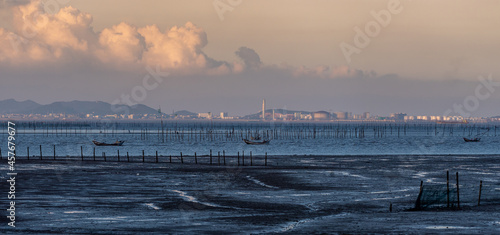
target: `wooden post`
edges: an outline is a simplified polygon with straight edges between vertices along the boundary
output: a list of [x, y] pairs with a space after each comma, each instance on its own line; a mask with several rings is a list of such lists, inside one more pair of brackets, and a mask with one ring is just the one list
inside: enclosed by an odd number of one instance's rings
[[158, 163], [158, 151], [156, 151], [156, 163]]
[[220, 165], [220, 151], [218, 151], [218, 165]]
[[96, 158], [95, 153], [95, 146], [93, 149], [93, 154], [94, 162]]
[[83, 162], [83, 146], [81, 146], [81, 158]]
[[482, 179], [480, 182], [479, 193], [478, 202], [478, 206], [480, 206], [481, 195], [482, 187]]
[[183, 163], [183, 156], [182, 152], [180, 152], [181, 162], [182, 165]]
[[457, 205], [460, 210], [460, 206], [459, 191], [459, 175], [457, 171], [456, 173], [456, 180], [457, 184], [456, 182], [457, 192]]
[[250, 154], [251, 166], [253, 166], [253, 162], [252, 151], [250, 151]]
[[449, 171], [447, 171], [447, 207], [450, 207], [450, 202], [449, 187]]
[[244, 159], [245, 161], [244, 155], [244, 151], [242, 151], [242, 165], [245, 166], [245, 162]]
[[53, 146], [53, 151], [54, 155], [53, 156], [54, 160], [56, 160], [56, 148], [54, 144]]
[[129, 157], [129, 152], [127, 152], [127, 162], [130, 162]]
[[120, 156], [119, 149], [117, 149], [117, 159], [119, 163], [120, 161]]
[[40, 144], [40, 159], [43, 160], [42, 151], [42, 147]]
[[212, 165], [212, 150], [210, 150], [210, 165]]
[[172, 163], [172, 157], [173, 156], [169, 155], [169, 162]]
[[[27, 158], [29, 161], [29, 154], [30, 156], [29, 151], [29, 145], [27, 148]], [[0, 160], [1, 158], [1, 149], [0, 151]]]
[[423, 181], [421, 181], [419, 194], [421, 194], [423, 190]]
[[267, 151], [265, 154], [265, 166], [267, 166]]
[[390, 203], [389, 211], [392, 212], [392, 203]]
[[223, 150], [223, 161], [224, 165], [226, 165], [225, 152], [225, 150]]
[[143, 162], [145, 162], [145, 157], [144, 150], [142, 150], [142, 154]]
[[104, 151], [103, 153], [103, 157], [105, 162], [106, 162], [106, 156]]
[[238, 167], [240, 164], [240, 155], [238, 151]]
[[[3, 159], [2, 156], [1, 151], [1, 147], [0, 149], [0, 160]], [[29, 154], [28, 156], [28, 161], [29, 159]]]
[[195, 151], [194, 155], [195, 159], [195, 164], [197, 164], [197, 153]]

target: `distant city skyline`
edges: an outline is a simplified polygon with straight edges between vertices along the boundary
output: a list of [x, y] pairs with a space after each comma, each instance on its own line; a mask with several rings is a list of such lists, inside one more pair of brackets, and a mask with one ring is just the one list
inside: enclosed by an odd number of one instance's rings
[[[76, 101], [66, 102], [62, 101], [44, 105], [30, 100], [22, 101], [17, 101], [13, 99], [0, 100], [0, 118], [6, 119], [11, 118], [32, 119], [34, 120], [48, 118], [76, 118], [105, 119], [109, 118], [124, 119], [155, 119], [159, 118], [160, 110], [143, 105], [126, 106], [122, 105], [115, 105], [100, 101]], [[251, 112], [240, 115], [231, 114], [225, 111], [217, 112], [199, 112], [195, 110], [174, 110], [170, 113], [161, 110], [162, 117], [171, 118], [190, 119], [194, 118], [203, 119], [225, 119], [229, 120], [244, 119], [254, 119], [266, 121], [278, 120], [380, 120], [421, 121], [449, 121], [478, 120], [487, 119], [492, 117], [476, 117], [472, 116], [466, 117], [458, 115], [441, 115], [413, 114], [409, 115], [405, 113], [395, 112], [388, 114], [375, 114], [368, 112], [356, 113], [337, 110], [332, 112], [321, 110], [302, 110], [284, 109], [266, 108], [265, 103], [265, 99], [262, 102], [262, 109], [258, 112], [251, 113]], [[500, 115], [494, 117], [496, 121]]]
[[0, 99], [32, 100], [44, 104], [60, 101], [85, 100], [101, 100], [109, 103], [140, 104], [156, 107], [160, 105], [164, 111], [187, 109], [202, 112], [227, 112], [231, 115], [242, 115], [259, 112], [263, 98], [269, 108], [333, 112], [344, 111], [361, 114], [368, 111], [376, 116], [399, 112], [411, 115], [466, 116], [500, 116], [500, 68], [498, 64], [500, 33], [497, 29], [499, 2], [487, 0], [475, 1], [457, 0], [429, 1], [380, 0], [368, 1], [289, 1], [281, 0], [223, 1], [214, 5], [214, 1], [195, 0], [191, 1], [151, 0], [136, 2], [83, 0], [59, 1], [32, 0], [28, 1], [0, 1]]

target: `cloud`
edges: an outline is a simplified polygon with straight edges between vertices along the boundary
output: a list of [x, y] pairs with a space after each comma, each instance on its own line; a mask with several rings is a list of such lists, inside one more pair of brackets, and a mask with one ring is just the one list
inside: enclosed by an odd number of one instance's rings
[[25, 66], [30, 64], [59, 63], [73, 66], [78, 63], [89, 64], [99, 61], [104, 67], [121, 70], [131, 70], [145, 66], [159, 66], [175, 74], [194, 74], [215, 75], [234, 74], [262, 70], [277, 70], [284, 74], [302, 76], [311, 76], [327, 78], [366, 76], [367, 73], [344, 66], [335, 67], [325, 66], [319, 66], [315, 68], [268, 65], [263, 64], [259, 55], [254, 49], [242, 46], [234, 53], [242, 60], [233, 62], [220, 61], [210, 57], [203, 52], [204, 47], [208, 44], [207, 33], [201, 28], [190, 22], [161, 31], [156, 25], [151, 25], [140, 27], [124, 22], [104, 29], [100, 32], [95, 32], [91, 26], [93, 19], [91, 15], [70, 6], [64, 7], [52, 12], [45, 12], [45, 7], [40, 0], [34, 0], [24, 4], [12, 4], [8, 1], [3, 5], [11, 5], [13, 12], [13, 32], [0, 28], [0, 62], [7, 62]]
[[162, 33], [156, 25], [147, 26], [138, 30], [139, 32], [145, 39], [147, 49], [144, 53], [143, 59], [142, 61], [146, 64], [158, 64], [165, 68], [179, 69], [180, 68], [186, 69], [193, 68], [207, 68], [207, 58], [205, 54], [203, 54], [202, 49], [208, 43], [206, 33], [200, 28], [196, 26], [191, 22], [187, 22], [183, 27], [178, 27], [176, 26]]
[[145, 39], [137, 32], [137, 28], [126, 23], [123, 22], [118, 25], [112, 26], [114, 27], [104, 29], [99, 36], [99, 48], [95, 50], [95, 54], [102, 62], [109, 63], [118, 61], [135, 63], [140, 61], [145, 48]]
[[37, 61], [47, 61], [52, 62], [56, 60], [67, 60], [64, 56], [75, 52], [80, 53], [84, 53], [88, 52], [89, 46], [89, 40], [93, 35], [90, 26], [92, 19], [91, 15], [82, 12], [72, 7], [66, 7], [61, 9], [55, 14], [44, 13], [42, 4], [38, 1], [33, 1], [25, 5], [13, 6], [13, 32], [7, 32], [3, 29], [5, 35], [2, 39], [2, 44], [8, 39], [10, 48], [4, 48], [0, 49], [0, 59], [15, 63], [21, 63]]
[[242, 59], [245, 65], [249, 68], [259, 68], [262, 64], [260, 57], [254, 50], [247, 47], [241, 47], [234, 53]]

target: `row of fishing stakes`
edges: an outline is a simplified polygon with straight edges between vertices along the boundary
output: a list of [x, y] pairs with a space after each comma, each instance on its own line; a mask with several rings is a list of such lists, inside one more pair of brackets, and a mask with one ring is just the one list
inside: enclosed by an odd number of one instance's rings
[[271, 123], [265, 122], [256, 124], [223, 122], [215, 123], [179, 123], [170, 121], [165, 124], [138, 122], [103, 123], [103, 122], [83, 121], [79, 122], [27, 122], [19, 127], [17, 134], [22, 135], [27, 134], [49, 136], [65, 136], [78, 135], [112, 137], [116, 137], [120, 135], [129, 135], [138, 140], [147, 140], [156, 139], [160, 142], [173, 141], [239, 141], [243, 138], [247, 139], [257, 135], [267, 139], [282, 139], [286, 140], [303, 139], [361, 138], [370, 135], [377, 138], [405, 136], [409, 133], [418, 131], [430, 136], [470, 136], [486, 134], [497, 136], [497, 126], [489, 124], [447, 124], [425, 123], [388, 123], [366, 122], [351, 123], [345, 122], [323, 123], [297, 123], [275, 122]]
[[[226, 166], [226, 153], [224, 149], [221, 154], [220, 150], [217, 155], [217, 165], [221, 165], [221, 157], [222, 159], [222, 164]], [[210, 150], [209, 157], [209, 164], [213, 166], [213, 157], [212, 150]], [[80, 146], [80, 157], [81, 161], [84, 161], [83, 146]], [[160, 163], [159, 158], [164, 156], [159, 156], [157, 151], [155, 151], [155, 163]], [[242, 150], [242, 158], [241, 165], [245, 167], [245, 154]], [[56, 157], [56, 147], [57, 146], [53, 145], [53, 160], [57, 160]], [[40, 160], [43, 160], [42, 145], [40, 145], [39, 148], [40, 149], [39, 156]], [[180, 151], [180, 161], [183, 165], [185, 156]], [[264, 166], [267, 166], [268, 157], [266, 151], [264, 158]], [[146, 162], [145, 150], [142, 150], [142, 162]], [[251, 150], [250, 153], [250, 166], [253, 166], [253, 155]], [[195, 164], [198, 164], [198, 159], [197, 152], [194, 152], [194, 158]], [[240, 166], [240, 151], [237, 154], [237, 166]], [[27, 147], [27, 159], [30, 160], [30, 149], [31, 148]], [[96, 161], [96, 157], [95, 146], [93, 149], [93, 161]], [[101, 156], [104, 161], [107, 161], [106, 154], [105, 152], [102, 152], [102, 156]], [[121, 151], [117, 150], [117, 161], [120, 162], [120, 152]], [[127, 162], [130, 162], [129, 152], [126, 153], [127, 158]], [[170, 154], [169, 158], [169, 162], [172, 163], [172, 157]], [[2, 159], [1, 148], [0, 149], [0, 159]], [[70, 160], [68, 156], [63, 160]]]

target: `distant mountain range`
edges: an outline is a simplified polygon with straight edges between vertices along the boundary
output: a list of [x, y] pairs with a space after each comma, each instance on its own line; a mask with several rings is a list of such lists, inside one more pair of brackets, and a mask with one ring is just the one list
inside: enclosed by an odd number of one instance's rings
[[81, 115], [86, 114], [103, 115], [124, 114], [123, 110], [128, 107], [128, 114], [135, 114], [139, 115], [150, 114], [155, 114], [159, 111], [145, 105], [139, 104], [131, 106], [123, 105], [118, 105], [112, 108], [112, 105], [108, 103], [99, 101], [80, 101], [60, 102], [56, 102], [46, 105], [42, 105], [30, 100], [24, 101], [17, 101], [13, 99], [0, 101], [0, 114], [39, 114], [43, 115], [51, 113], [63, 113], [69, 115]]
[[[145, 114], [157, 114], [158, 110], [145, 105], [139, 104], [131, 106], [123, 105], [118, 105], [114, 107], [109, 103], [98, 101], [81, 101], [57, 102], [45, 105], [39, 104], [31, 100], [21, 101], [17, 101], [13, 99], [9, 99], [0, 101], [0, 115], [9, 114], [35, 114], [46, 115], [52, 113], [56, 114], [77, 115], [81, 115], [90, 114], [102, 116], [104, 115], [123, 114], [123, 109], [128, 109], [128, 114], [144, 115]], [[198, 113], [191, 112], [186, 110], [180, 110], [168, 115], [172, 117], [175, 115], [197, 117]], [[309, 114], [312, 112], [304, 111], [296, 111], [281, 109], [274, 109], [275, 113], [288, 114], [298, 113]], [[261, 119], [261, 112], [244, 116], [243, 119]], [[265, 112], [269, 114], [273, 112], [272, 109], [269, 109]]]

